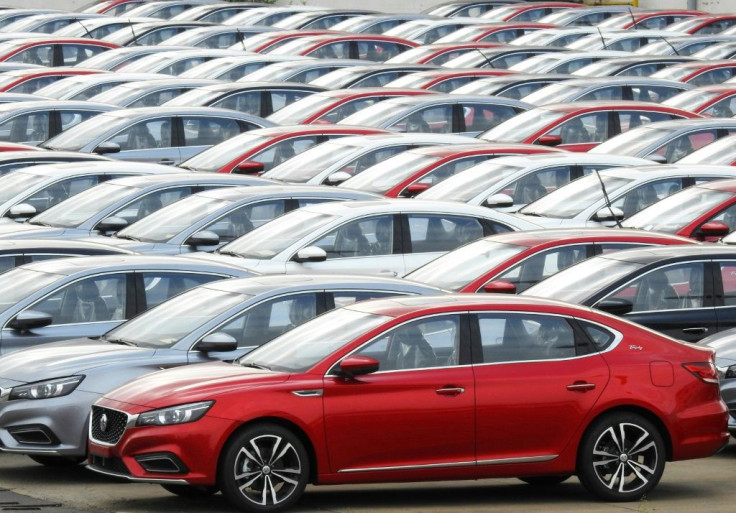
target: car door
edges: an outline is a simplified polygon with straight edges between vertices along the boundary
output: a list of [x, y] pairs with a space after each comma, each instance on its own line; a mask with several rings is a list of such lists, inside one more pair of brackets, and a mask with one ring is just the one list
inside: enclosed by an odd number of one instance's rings
[[412, 320], [389, 330], [359, 348], [354, 354], [377, 359], [381, 363], [378, 371], [350, 381], [328, 373], [323, 380], [324, 425], [331, 472], [356, 472], [372, 469], [426, 472], [426, 468], [460, 465], [473, 466], [475, 449], [475, 395], [472, 367], [467, 365], [466, 346], [468, 341], [465, 315], [445, 314]]
[[662, 265], [639, 274], [592, 305], [605, 310], [606, 305], [629, 305], [632, 311], [623, 316], [627, 319], [678, 339], [690, 342], [695, 342], [708, 335], [718, 331], [718, 321], [714, 304], [714, 282], [712, 266], [709, 260], [692, 260], [694, 261]]
[[[567, 317], [533, 313], [492, 312], [473, 315], [473, 369], [475, 377], [477, 462], [481, 474], [485, 465], [549, 461], [561, 454], [603, 391], [609, 379], [609, 369], [604, 359], [595, 350], [585, 330], [574, 320]], [[600, 333], [600, 339], [611, 341], [616, 336], [595, 324], [588, 328]]]
[[[168, 116], [163, 116], [144, 120], [136, 122], [127, 128], [107, 138], [104, 142], [114, 143], [120, 146], [120, 151], [114, 154], [115, 159], [165, 164], [176, 164], [182, 161], [179, 148], [172, 130], [174, 119]], [[105, 127], [100, 127], [102, 131]]]

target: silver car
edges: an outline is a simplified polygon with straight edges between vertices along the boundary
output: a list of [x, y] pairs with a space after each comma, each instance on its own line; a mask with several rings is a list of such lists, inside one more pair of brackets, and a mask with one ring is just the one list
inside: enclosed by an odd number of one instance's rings
[[110, 89], [126, 83], [151, 80], [166, 79], [171, 77], [164, 75], [160, 75], [148, 73], [97, 73], [99, 74], [79, 75], [59, 80], [49, 85], [37, 90], [34, 94], [38, 96], [60, 100], [87, 100]]
[[540, 227], [534, 222], [485, 208], [456, 203], [398, 199], [383, 199], [374, 201], [338, 202], [308, 206], [286, 214], [211, 253], [196, 253], [191, 256], [212, 261], [225, 261], [266, 274], [317, 272], [375, 274], [394, 276], [403, 275], [455, 248], [484, 236], [502, 232], [535, 229]]
[[346, 59], [327, 59], [297, 58], [297, 56], [287, 56], [291, 58], [286, 61], [273, 63], [249, 74], [238, 80], [240, 82], [277, 81], [308, 83], [337, 69], [359, 65], [365, 65], [365, 61]]
[[716, 365], [719, 375], [721, 395], [729, 410], [728, 429], [732, 436], [736, 437], [736, 329], [732, 329], [712, 335], [701, 340], [698, 345], [710, 348], [716, 350]]
[[217, 26], [196, 28], [177, 35], [160, 44], [167, 45], [174, 45], [189, 46], [194, 48], [219, 49], [227, 49], [241, 42], [241, 50], [246, 52], [247, 48], [242, 42], [247, 38], [259, 33], [275, 31], [279, 29], [263, 26], [246, 26], [218, 25]]
[[[242, 51], [222, 49], [191, 48], [187, 51], [179, 50], [149, 55], [135, 61], [119, 68], [120, 72], [151, 73], [158, 73], [177, 76], [194, 67], [210, 60], [223, 57], [242, 55]], [[173, 42], [172, 45], [177, 46]], [[180, 35], [186, 35], [186, 33]]]
[[[297, 276], [285, 281], [280, 277], [258, 277], [209, 283], [181, 295], [107, 333], [98, 340], [80, 339], [34, 348], [3, 357], [0, 361], [0, 388], [10, 391], [0, 402], [0, 446], [2, 451], [26, 454], [39, 463], [53, 465], [79, 463], [86, 455], [88, 413], [91, 405], [105, 393], [135, 378], [159, 369], [222, 360], [231, 360], [326, 311], [362, 300], [401, 295], [438, 294], [440, 289], [398, 279], [352, 276]], [[55, 392], [41, 396], [33, 392], [46, 385], [61, 385]]]
[[84, 67], [90, 69], [96, 69], [114, 71], [128, 63], [132, 62], [145, 56], [157, 53], [168, 52], [175, 50], [189, 50], [189, 48], [183, 47], [145, 46], [133, 46], [113, 49], [91, 57], [76, 67]]
[[122, 84], [102, 92], [90, 98], [91, 101], [99, 102], [128, 108], [151, 107], [161, 105], [195, 88], [221, 83], [219, 81], [203, 79], [185, 79], [163, 75], [155, 79]]
[[112, 159], [99, 155], [93, 154], [81, 154], [77, 152], [49, 151], [35, 151], [9, 151], [0, 153], [0, 177], [16, 170], [33, 166], [49, 164], [58, 164], [72, 162], [95, 161], [104, 161], [108, 162]]
[[290, 62], [298, 60], [317, 60], [309, 57], [281, 56], [274, 55], [274, 56], [259, 54], [245, 54], [238, 57], [225, 57], [211, 60], [207, 62], [194, 67], [178, 76], [181, 78], [191, 78], [208, 79], [228, 81], [236, 81], [268, 65], [280, 62]]
[[42, 146], [47, 149], [77, 151], [85, 153], [105, 154], [123, 160], [177, 164], [212, 146], [239, 134], [253, 129], [274, 126], [273, 123], [262, 118], [230, 110], [207, 107], [150, 107], [146, 108], [119, 110], [107, 113], [87, 122], [82, 123], [45, 142]]

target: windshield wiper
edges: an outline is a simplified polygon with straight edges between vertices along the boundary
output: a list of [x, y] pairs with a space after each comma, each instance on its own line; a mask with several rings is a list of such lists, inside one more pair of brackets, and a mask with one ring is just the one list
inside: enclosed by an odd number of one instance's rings
[[138, 345], [134, 342], [130, 340], [119, 338], [103, 338], [104, 341], [109, 343], [116, 344], [131, 346], [136, 346]]
[[260, 369], [265, 370], [271, 370], [270, 367], [266, 366], [265, 365], [253, 362], [249, 362], [247, 363], [241, 363], [242, 366], [245, 367]]
[[130, 235], [125, 234], [121, 235], [116, 234], [116, 235], [113, 236], [116, 238], [133, 241], [140, 242], [140, 239]]
[[547, 217], [547, 216], [537, 212], [519, 212], [522, 214], [527, 216], [538, 217]]
[[39, 221], [28, 220], [27, 223], [28, 224], [40, 226], [50, 227], [53, 225]]
[[241, 258], [247, 258], [241, 254], [237, 253], [233, 251], [216, 251], [216, 253], [223, 255], [236, 257]]

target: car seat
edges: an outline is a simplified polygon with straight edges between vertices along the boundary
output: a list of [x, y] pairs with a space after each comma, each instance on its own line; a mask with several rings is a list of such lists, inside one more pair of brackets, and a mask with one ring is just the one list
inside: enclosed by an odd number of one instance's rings
[[399, 329], [391, 336], [387, 350], [388, 368], [397, 370], [433, 367], [437, 365], [437, 358], [431, 346], [424, 337], [420, 329], [415, 326], [406, 326]]

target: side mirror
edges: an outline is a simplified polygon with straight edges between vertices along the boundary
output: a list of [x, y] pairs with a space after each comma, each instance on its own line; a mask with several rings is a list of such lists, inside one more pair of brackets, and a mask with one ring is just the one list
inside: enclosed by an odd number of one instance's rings
[[194, 349], [204, 352], [227, 352], [236, 350], [238, 346], [237, 341], [235, 338], [228, 334], [223, 332], [215, 332], [206, 336], [196, 344]]
[[665, 156], [656, 154], [651, 154], [644, 157], [646, 158], [646, 159], [659, 164], [665, 164], [667, 163], [667, 159]]
[[250, 161], [246, 160], [238, 164], [232, 172], [235, 174], [258, 175], [264, 171], [265, 167], [263, 163], [255, 161]]
[[627, 299], [619, 298], [609, 298], [603, 300], [596, 305], [596, 308], [605, 312], [615, 315], [621, 316], [630, 313], [633, 309], [633, 303]]
[[20, 313], [8, 323], [8, 327], [14, 330], [22, 331], [26, 331], [47, 326], [52, 324], [53, 320], [50, 314], [43, 312], [31, 310], [27, 310]]
[[294, 261], [299, 263], [308, 262], [321, 262], [326, 260], [327, 256], [326, 251], [319, 247], [315, 246], [309, 246], [299, 250], [293, 258]]
[[353, 356], [348, 356], [339, 362], [339, 371], [340, 375], [351, 378], [355, 376], [369, 374], [379, 370], [380, 364], [378, 360], [364, 356], [351, 355]]
[[716, 237], [720, 238], [730, 233], [731, 229], [728, 225], [722, 222], [718, 221], [711, 221], [704, 224], [700, 227], [698, 231], [700, 236], [705, 237]]
[[220, 239], [219, 235], [211, 231], [204, 230], [195, 233], [190, 236], [185, 242], [185, 244], [195, 247], [200, 246], [212, 246], [220, 244]]
[[349, 173], [342, 171], [338, 171], [327, 177], [325, 181], [326, 185], [338, 185], [353, 177]]
[[11, 207], [5, 216], [11, 219], [28, 219], [35, 216], [37, 212], [36, 208], [29, 204], [25, 203], [21, 203]]
[[496, 280], [488, 283], [483, 286], [483, 291], [487, 293], [516, 294], [517, 290], [515, 285], [513, 283], [503, 280]]
[[412, 183], [405, 188], [401, 193], [401, 197], [413, 197], [429, 189], [431, 185], [427, 183]]
[[502, 208], [509, 207], [513, 206], [514, 202], [513, 198], [507, 194], [499, 193], [493, 195], [488, 198], [483, 202], [483, 206], [494, 208]]
[[113, 142], [107, 141], [99, 144], [93, 151], [93, 153], [101, 155], [112, 153], [120, 153], [121, 149], [120, 145]]
[[122, 230], [128, 226], [128, 221], [120, 217], [115, 216], [111, 216], [102, 220], [96, 225], [95, 229], [102, 233], [116, 232]]
[[556, 146], [562, 144], [562, 140], [561, 136], [555, 135], [542, 135], [537, 139], [537, 143], [541, 145], [548, 146]]
[[624, 212], [620, 209], [616, 207], [604, 207], [596, 212], [593, 216], [592, 219], [599, 222], [610, 221], [622, 220], [624, 217]]

